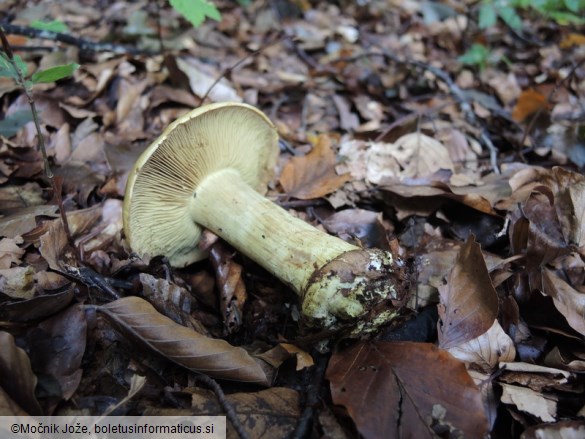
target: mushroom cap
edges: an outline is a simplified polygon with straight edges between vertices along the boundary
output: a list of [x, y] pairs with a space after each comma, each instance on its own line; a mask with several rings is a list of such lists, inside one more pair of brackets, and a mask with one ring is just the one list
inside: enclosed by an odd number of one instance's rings
[[265, 193], [266, 185], [273, 175], [279, 151], [277, 130], [265, 114], [250, 105], [239, 103], [225, 102], [202, 106], [184, 115], [168, 126], [165, 130], [140, 156], [129, 174], [125, 195], [123, 216], [126, 239], [134, 252], [141, 256], [165, 255], [173, 266], [181, 267], [205, 258], [207, 254], [197, 247], [203, 229], [193, 220], [189, 212], [189, 205], [200, 183], [210, 174], [225, 169], [232, 169], [238, 171], [243, 180], [260, 193]]

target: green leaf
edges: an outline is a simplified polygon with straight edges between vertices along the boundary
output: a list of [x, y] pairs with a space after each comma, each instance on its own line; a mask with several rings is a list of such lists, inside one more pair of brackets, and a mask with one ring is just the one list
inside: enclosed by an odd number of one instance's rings
[[[19, 76], [13, 64], [10, 60], [5, 53], [0, 53], [0, 77], [10, 77], [17, 81], [19, 80]], [[21, 72], [23, 77], [27, 75], [27, 69], [26, 64], [22, 61], [21, 56], [15, 55], [13, 59], [16, 66]]]
[[568, 12], [554, 11], [556, 12], [550, 12], [549, 14], [558, 24], [565, 25], [569, 24], [580, 25], [585, 24], [585, 18], [576, 15]]
[[480, 8], [479, 13], [479, 25], [480, 29], [485, 29], [493, 26], [496, 24], [497, 18], [496, 10], [493, 4], [489, 3], [483, 3]]
[[574, 13], [578, 13], [581, 5], [580, 4], [580, 0], [564, 0], [563, 2], [566, 8], [570, 11]]
[[45, 70], [35, 72], [32, 76], [31, 79], [33, 83], [45, 83], [52, 82], [71, 76], [76, 69], [79, 68], [79, 65], [75, 63], [71, 63], [66, 65], [61, 65], [49, 68]]
[[520, 17], [517, 13], [515, 9], [511, 7], [506, 6], [498, 9], [498, 14], [507, 25], [511, 28], [519, 31], [522, 27], [522, 21]]
[[13, 78], [17, 77], [17, 76], [11, 63], [7, 57], [4, 53], [0, 53], [0, 77], [13, 77]]
[[489, 57], [490, 53], [489, 49], [485, 46], [481, 44], [475, 43], [468, 51], [457, 59], [462, 63], [466, 65], [478, 65], [482, 70], [485, 66]]
[[12, 114], [3, 120], [0, 120], [0, 136], [6, 137], [7, 139], [13, 136], [24, 126], [28, 123], [33, 120], [33, 116], [31, 110], [23, 110], [19, 111], [16, 111]]
[[221, 20], [221, 15], [218, 9], [210, 2], [206, 0], [169, 0], [169, 2], [174, 9], [182, 15], [196, 27], [198, 27], [202, 24], [206, 17], [211, 18], [218, 21]]
[[30, 27], [37, 29], [43, 30], [60, 33], [69, 32], [69, 29], [67, 25], [60, 21], [56, 20], [50, 21], [46, 21], [35, 20], [30, 23]]

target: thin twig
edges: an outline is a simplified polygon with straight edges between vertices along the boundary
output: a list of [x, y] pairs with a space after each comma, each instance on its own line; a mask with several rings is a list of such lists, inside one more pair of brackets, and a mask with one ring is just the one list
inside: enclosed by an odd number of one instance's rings
[[65, 233], [69, 244], [73, 247], [75, 247], [73, 238], [70, 229], [61, 194], [61, 188], [57, 183], [50, 166], [47, 154], [43, 135], [41, 129], [38, 114], [31, 90], [27, 87], [25, 78], [23, 76], [23, 72], [17, 67], [12, 49], [9, 43], [4, 30], [0, 25], [0, 38], [5, 52], [7, 56], [18, 76], [17, 82], [24, 92], [27, 98], [32, 113], [35, 126], [37, 133], [37, 146], [43, 158], [45, 174], [51, 185], [56, 199]]
[[138, 49], [134, 47], [108, 43], [104, 43], [96, 42], [82, 38], [76, 37], [68, 34], [46, 30], [42, 30], [26, 26], [18, 25], [2, 22], [0, 25], [7, 34], [21, 35], [33, 38], [37, 38], [47, 40], [57, 41], [78, 47], [81, 51], [98, 52], [112, 52], [116, 54], [143, 55], [152, 55], [156, 54], [155, 52]]
[[212, 390], [215, 394], [226, 415], [227, 419], [230, 421], [236, 432], [241, 439], [251, 439], [247, 431], [246, 431], [238, 418], [233, 406], [227, 399], [220, 385], [213, 379], [207, 375], [197, 374], [196, 376], [196, 380], [202, 382]]
[[305, 407], [297, 423], [295, 430], [289, 439], [300, 439], [310, 437], [310, 433], [312, 428], [313, 422], [320, 397], [320, 390], [323, 384], [325, 373], [330, 355], [315, 353], [316, 359], [316, 363], [312, 372], [311, 383], [305, 389], [306, 400], [305, 403]]
[[161, 54], [164, 54], [165, 49], [164, 46], [164, 42], [162, 34], [161, 12], [161, 9], [160, 0], [154, 0], [156, 7], [156, 16], [157, 32], [157, 36], [159, 43], [159, 49]]

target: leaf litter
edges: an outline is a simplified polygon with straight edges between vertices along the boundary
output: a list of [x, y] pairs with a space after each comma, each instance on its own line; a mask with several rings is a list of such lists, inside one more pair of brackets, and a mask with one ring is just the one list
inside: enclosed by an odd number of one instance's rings
[[[11, 0], [0, 7], [17, 24], [28, 25], [39, 19], [65, 22], [71, 34], [96, 41], [109, 39], [160, 52], [152, 55], [88, 52], [60, 42], [10, 35], [29, 71], [75, 62], [81, 66], [70, 79], [35, 86], [35, 98], [54, 171], [62, 181], [63, 199], [75, 241], [69, 244], [44, 173], [32, 121], [18, 115], [29, 110], [27, 100], [9, 78], [0, 78], [1, 118], [19, 117], [0, 132], [0, 414], [61, 414], [83, 409], [100, 415], [114, 408], [127, 414], [222, 414], [214, 393], [192, 382], [192, 373], [218, 377], [240, 421], [253, 437], [285, 437], [306, 421], [303, 403], [311, 391], [320, 394], [307, 437], [319, 437], [327, 430], [350, 435], [354, 428], [365, 437], [461, 437], [502, 436], [501, 431], [515, 431], [517, 437], [582, 436], [585, 311], [585, 193], [582, 124], [583, 74], [581, 30], [526, 13], [522, 37], [512, 35], [501, 22], [490, 28], [489, 45], [501, 61], [486, 60], [482, 66], [462, 65], [457, 58], [475, 42], [487, 42], [468, 3], [366, 2], [252, 2], [246, 6], [217, 1], [223, 19], [192, 28], [167, 3], [160, 7], [164, 55], [157, 40], [156, 12], [150, 2], [140, 1], [121, 14], [122, 1], [101, 7], [38, 0], [25, 7]], [[324, 380], [309, 388], [306, 383], [319, 375], [317, 341], [329, 334], [312, 334], [303, 327], [295, 295], [258, 266], [222, 242], [210, 243], [211, 259], [183, 269], [170, 268], [163, 258], [137, 259], [124, 240], [120, 217], [126, 177], [137, 156], [171, 122], [205, 99], [245, 101], [265, 110], [283, 138], [279, 177], [271, 183], [268, 196], [305, 220], [358, 246], [391, 248], [414, 264], [411, 299], [391, 329], [416, 328], [416, 342], [365, 340], [335, 344]], [[433, 309], [434, 326], [417, 322]], [[146, 376], [138, 392], [132, 381]]]

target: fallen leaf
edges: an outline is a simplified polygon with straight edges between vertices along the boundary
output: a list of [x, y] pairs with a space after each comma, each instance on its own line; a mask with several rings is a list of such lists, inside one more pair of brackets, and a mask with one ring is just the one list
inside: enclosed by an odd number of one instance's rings
[[566, 369], [575, 372], [585, 372], [585, 359], [578, 359], [573, 355], [562, 353], [558, 347], [554, 347], [546, 356], [544, 363], [548, 366]]
[[585, 35], [576, 33], [570, 33], [564, 37], [559, 43], [559, 47], [562, 49], [569, 49], [572, 47], [585, 45]]
[[280, 343], [273, 348], [256, 356], [258, 356], [275, 368], [277, 368], [286, 360], [294, 356], [296, 359], [296, 370], [298, 371], [314, 365], [314, 361], [310, 354], [296, 346], [288, 343]]
[[[40, 253], [52, 269], [59, 271], [63, 271], [62, 263], [76, 259], [69, 247], [63, 225], [60, 218], [51, 222], [46, 233], [41, 236], [40, 240], [41, 244], [40, 249]], [[92, 207], [67, 213], [67, 216], [71, 234], [75, 237], [87, 232], [100, 218], [102, 211], [102, 205], [96, 205]]]
[[439, 309], [440, 320], [438, 326], [440, 348], [448, 349], [469, 341], [483, 334], [491, 328], [498, 313], [498, 301], [497, 294], [491, 282], [483, 255], [473, 236], [470, 236], [465, 244], [460, 250], [454, 266], [447, 279], [446, 285], [439, 287], [441, 302]]
[[335, 213], [323, 221], [323, 226], [330, 232], [349, 242], [356, 241], [362, 246], [366, 248], [388, 248], [388, 241], [387, 237], [389, 232], [384, 226], [382, 219], [382, 213], [361, 209], [347, 209]]
[[73, 300], [75, 296], [75, 288], [69, 288], [61, 293], [43, 295], [37, 296], [27, 300], [0, 303], [0, 319], [5, 319], [14, 322], [28, 322], [48, 317], [66, 308]]
[[201, 98], [209, 91], [209, 98], [214, 102], [221, 102], [226, 101], [237, 102], [241, 102], [242, 100], [228, 80], [223, 77], [214, 85], [215, 82], [220, 73], [216, 71], [210, 72], [210, 65], [205, 65], [193, 57], [188, 57], [184, 58], [176, 57], [176, 65], [188, 78], [191, 89], [195, 95]]
[[556, 422], [557, 404], [555, 400], [548, 398], [540, 392], [536, 392], [528, 388], [500, 383], [502, 387], [502, 394], [501, 399], [502, 403], [514, 405], [521, 411], [532, 415], [544, 422]]
[[6, 186], [0, 187], [0, 213], [13, 215], [16, 214], [22, 209], [30, 207], [43, 205], [45, 201], [42, 196], [43, 189], [36, 183], [30, 182], [20, 186]]
[[326, 376], [331, 383], [333, 403], [345, 406], [363, 438], [400, 438], [405, 437], [434, 438], [440, 429], [448, 428], [455, 438], [459, 435], [471, 438], [483, 437], [487, 432], [487, 422], [479, 390], [465, 369], [464, 365], [445, 352], [430, 344], [406, 342], [361, 342], [346, 350], [336, 353], [331, 359]]
[[373, 143], [368, 150], [366, 161], [367, 165], [367, 179], [371, 182], [377, 184], [385, 184], [393, 179], [416, 178], [427, 177], [440, 170], [453, 170], [454, 166], [447, 149], [442, 143], [430, 137], [420, 133], [410, 133], [399, 138], [393, 143]]
[[518, 99], [516, 105], [515, 105], [512, 113], [512, 117], [516, 122], [521, 123], [538, 111], [547, 110], [549, 106], [547, 102], [547, 98], [533, 89], [523, 90]]
[[[18, 405], [0, 386], [0, 416], [31, 416], [25, 410], [18, 406]], [[6, 430], [5, 432], [0, 425], [0, 433], [6, 433], [6, 435], [11, 434]]]
[[157, 312], [151, 304], [144, 300], [137, 297], [126, 297], [96, 308], [119, 330], [132, 339], [146, 346], [151, 350], [188, 369], [207, 374], [215, 378], [269, 385], [271, 381], [260, 364], [242, 348], [232, 346], [224, 340], [207, 337], [176, 323], [169, 318]]
[[[228, 403], [232, 406], [237, 417], [249, 436], [253, 438], [282, 438], [289, 437], [294, 431], [300, 416], [300, 396], [298, 392], [292, 389], [283, 387], [275, 387], [257, 392], [248, 392], [234, 393], [225, 396]], [[225, 415], [225, 411], [218, 402], [216, 397], [212, 392], [202, 389], [195, 389], [192, 395], [191, 410], [197, 414], [210, 416]], [[228, 421], [228, 438], [239, 438]]]
[[187, 290], [165, 279], [159, 279], [147, 273], [140, 273], [139, 278], [143, 288], [143, 295], [159, 312], [170, 318], [177, 323], [192, 329], [202, 334], [207, 334], [205, 327], [191, 316], [192, 302], [192, 296]]
[[347, 100], [339, 95], [335, 94], [331, 97], [337, 109], [339, 116], [340, 122], [340, 126], [343, 130], [348, 131], [352, 131], [359, 126], [359, 119], [356, 114], [352, 112], [349, 104]]
[[[35, 390], [37, 383], [37, 376], [33, 373], [29, 358], [25, 351], [16, 345], [13, 335], [0, 330], [0, 345], [2, 348], [0, 351], [0, 389], [16, 404], [30, 415], [40, 415], [42, 412], [41, 407], [35, 396]], [[10, 414], [2, 412], [2, 404], [0, 401], [0, 415]]]
[[500, 325], [496, 319], [488, 331], [473, 339], [447, 349], [448, 352], [458, 359], [467, 363], [472, 363], [477, 366], [482, 370], [489, 371], [493, 369], [501, 362], [510, 362], [515, 360], [516, 352], [513, 340], [506, 334]]
[[34, 277], [35, 272], [33, 266], [19, 267], [21, 266], [0, 270], [0, 291], [13, 298], [24, 299], [28, 299], [32, 298], [35, 292]]
[[13, 263], [18, 265], [20, 262], [20, 258], [25, 254], [25, 250], [17, 245], [24, 243], [21, 237], [17, 240], [10, 238], [6, 238], [0, 239], [0, 270], [7, 269], [11, 267]]
[[529, 427], [520, 435], [520, 439], [580, 439], [585, 437], [585, 425], [582, 420], [563, 420], [553, 424], [542, 424]]
[[284, 167], [280, 176], [280, 181], [287, 195], [300, 199], [312, 199], [321, 197], [333, 192], [338, 189], [349, 180], [349, 174], [337, 175], [335, 170], [336, 158], [331, 146], [331, 139], [327, 136], [321, 135], [310, 153], [302, 157], [293, 157]]
[[38, 324], [28, 332], [26, 337], [29, 348], [31, 362], [33, 369], [39, 376], [39, 384], [45, 391], [40, 399], [46, 413], [52, 413], [55, 406], [63, 400], [68, 400], [72, 397], [80, 383], [82, 376], [81, 362], [86, 348], [86, 336], [87, 324], [84, 311], [80, 305], [74, 305]]
[[560, 277], [552, 270], [545, 268], [542, 273], [543, 277], [543, 292], [547, 295], [553, 298], [553, 303], [558, 310], [565, 318], [570, 326], [576, 331], [585, 336], [585, 292], [578, 291]]
[[219, 301], [225, 328], [228, 334], [236, 332], [240, 329], [243, 323], [243, 309], [247, 299], [246, 288], [242, 276], [242, 266], [233, 260], [236, 252], [222, 241], [217, 241], [211, 248], [209, 258], [215, 271], [216, 277], [216, 285], [219, 290]]

